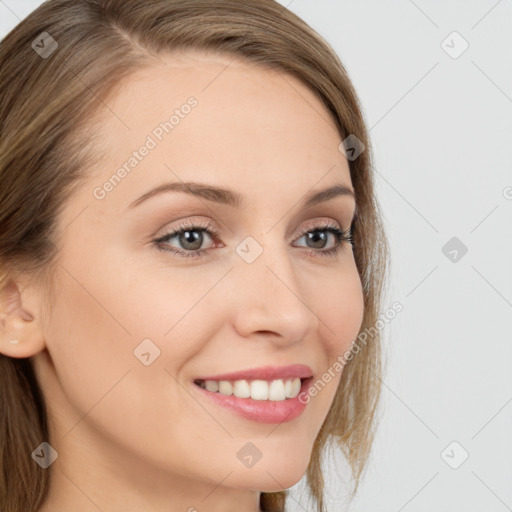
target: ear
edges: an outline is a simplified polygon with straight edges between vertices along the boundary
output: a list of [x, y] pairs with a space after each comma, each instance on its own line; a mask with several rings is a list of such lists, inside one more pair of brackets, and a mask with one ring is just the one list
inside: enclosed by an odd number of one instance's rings
[[0, 290], [0, 353], [13, 358], [29, 358], [45, 349], [45, 342], [41, 326], [41, 319], [39, 314], [38, 301], [39, 297], [35, 288], [21, 278], [10, 280], [6, 286]]

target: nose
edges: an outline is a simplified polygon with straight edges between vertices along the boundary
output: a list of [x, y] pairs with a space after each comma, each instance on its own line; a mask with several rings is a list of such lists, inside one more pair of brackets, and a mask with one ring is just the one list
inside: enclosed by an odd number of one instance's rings
[[320, 320], [310, 304], [312, 295], [308, 293], [308, 282], [294, 271], [288, 252], [277, 255], [266, 248], [257, 260], [249, 264], [243, 261], [238, 262], [231, 277], [234, 281], [233, 304], [235, 328], [240, 336], [256, 339], [266, 339], [283, 346], [299, 342], [318, 328]]

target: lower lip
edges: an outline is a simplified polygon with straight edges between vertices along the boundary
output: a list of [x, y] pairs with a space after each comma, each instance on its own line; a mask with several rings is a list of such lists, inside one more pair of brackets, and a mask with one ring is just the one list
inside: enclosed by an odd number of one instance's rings
[[211, 400], [215, 403], [231, 411], [240, 416], [255, 422], [271, 424], [272, 423], [283, 423], [291, 421], [301, 415], [305, 409], [307, 404], [301, 403], [298, 398], [302, 393], [307, 391], [312, 381], [312, 377], [303, 381], [298, 395], [294, 398], [290, 398], [282, 401], [258, 400], [254, 400], [250, 398], [239, 398], [232, 395], [224, 395], [218, 392], [211, 392], [193, 383], [193, 386], [203, 395]]

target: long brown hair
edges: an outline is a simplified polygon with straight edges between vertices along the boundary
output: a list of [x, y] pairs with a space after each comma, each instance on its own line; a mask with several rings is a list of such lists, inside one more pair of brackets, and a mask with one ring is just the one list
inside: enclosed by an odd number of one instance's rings
[[[0, 43], [0, 292], [5, 291], [16, 272], [33, 272], [44, 284], [50, 308], [53, 293], [51, 271], [56, 258], [60, 232], [56, 220], [68, 193], [77, 186], [96, 157], [94, 136], [88, 124], [126, 76], [167, 52], [180, 48], [220, 52], [289, 73], [302, 81], [319, 97], [334, 119], [342, 140], [353, 134], [365, 145], [365, 150], [349, 164], [358, 210], [352, 226], [354, 256], [362, 282], [365, 308], [361, 331], [374, 326], [379, 316], [388, 258], [388, 247], [374, 190], [370, 141], [358, 99], [345, 68], [329, 44], [297, 16], [273, 0], [49, 0], [27, 16]], [[0, 511], [5, 512], [36, 512], [49, 492], [49, 473], [30, 458], [35, 447], [48, 438], [48, 420], [44, 401], [29, 359], [0, 356]], [[344, 367], [339, 387], [330, 410], [315, 441], [305, 477], [319, 512], [323, 512], [323, 453], [327, 440], [334, 439], [348, 461], [356, 484], [352, 492], [353, 498], [367, 462], [374, 434], [382, 368], [380, 340], [377, 332]], [[283, 512], [287, 491], [261, 494], [261, 510]]]

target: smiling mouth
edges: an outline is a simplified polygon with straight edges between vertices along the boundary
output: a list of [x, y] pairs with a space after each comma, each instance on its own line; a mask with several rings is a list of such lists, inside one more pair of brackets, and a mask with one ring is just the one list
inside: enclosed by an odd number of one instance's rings
[[278, 379], [268, 380], [254, 379], [250, 380], [246, 379], [232, 381], [224, 380], [206, 380], [198, 379], [194, 380], [194, 384], [208, 391], [228, 396], [232, 395], [238, 398], [250, 398], [254, 400], [269, 401], [284, 401], [295, 398], [299, 393], [304, 382], [311, 379], [303, 379], [296, 377], [294, 378]]

